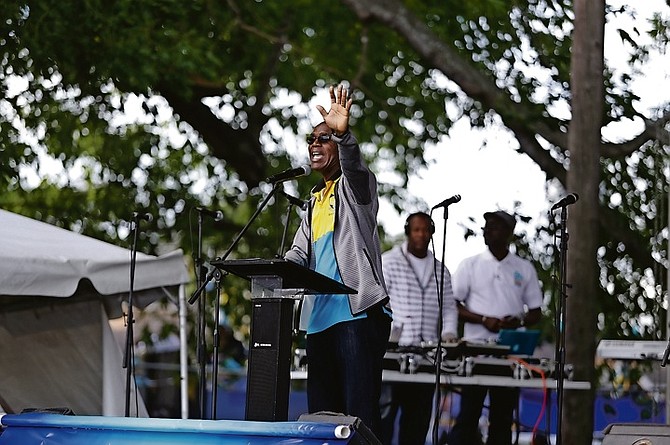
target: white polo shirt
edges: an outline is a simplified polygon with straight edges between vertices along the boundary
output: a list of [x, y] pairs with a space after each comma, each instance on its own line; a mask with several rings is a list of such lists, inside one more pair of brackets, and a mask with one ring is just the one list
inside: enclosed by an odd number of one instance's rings
[[[509, 315], [514, 316], [520, 316], [526, 311], [542, 307], [543, 299], [536, 271], [532, 263], [519, 257], [511, 252], [500, 262], [490, 251], [486, 250], [480, 254], [464, 259], [452, 277], [453, 290], [456, 300], [463, 302], [466, 308], [472, 312], [489, 317], [502, 318]], [[498, 334], [490, 331], [481, 324], [465, 323], [463, 338], [467, 340], [492, 340], [497, 338]]]

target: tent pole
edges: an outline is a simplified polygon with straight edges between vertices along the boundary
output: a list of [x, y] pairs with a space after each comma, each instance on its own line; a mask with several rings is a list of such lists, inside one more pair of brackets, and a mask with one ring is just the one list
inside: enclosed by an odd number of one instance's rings
[[[668, 295], [670, 295], [670, 266], [667, 262], [668, 258], [670, 258], [670, 235], [668, 238], [666, 250], [666, 269], [667, 267], [666, 276], [666, 306], [669, 304]], [[668, 384], [670, 381], [670, 368], [666, 368], [665, 376], [666, 376], [665, 394], [666, 406], [666, 417], [665, 419], [666, 425], [670, 425], [670, 411], [667, 407], [667, 401], [670, 400], [670, 388]], [[670, 307], [666, 307], [665, 336], [670, 346]], [[670, 185], [667, 189], [667, 197], [668, 201], [666, 210], [668, 219], [667, 224], [668, 229], [670, 232]]]
[[180, 348], [180, 376], [181, 398], [181, 419], [188, 419], [189, 414], [188, 409], [188, 367], [187, 344], [187, 334], [186, 330], [187, 324], [187, 308], [186, 304], [185, 287], [183, 283], [179, 287], [179, 326]]

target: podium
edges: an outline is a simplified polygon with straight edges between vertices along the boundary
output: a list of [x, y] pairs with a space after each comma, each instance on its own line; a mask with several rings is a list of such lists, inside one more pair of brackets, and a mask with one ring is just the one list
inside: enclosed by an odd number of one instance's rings
[[215, 267], [251, 281], [252, 301], [252, 312], [248, 364], [245, 416], [245, 420], [262, 421], [288, 421], [288, 402], [289, 398], [293, 319], [295, 301], [298, 296], [308, 294], [350, 294], [356, 291], [317, 272], [283, 259], [244, 259], [240, 260], [223, 260], [210, 262]]

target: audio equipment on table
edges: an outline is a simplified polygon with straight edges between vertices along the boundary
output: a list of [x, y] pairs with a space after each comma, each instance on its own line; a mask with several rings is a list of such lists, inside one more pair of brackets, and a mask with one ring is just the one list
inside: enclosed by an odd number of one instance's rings
[[[486, 376], [499, 376], [522, 380], [541, 379], [543, 374], [545, 378], [556, 378], [556, 363], [553, 359], [529, 357], [521, 359], [504, 357], [499, 348], [487, 349], [479, 343], [462, 345], [467, 342], [462, 341], [458, 344], [442, 344], [447, 353], [442, 355], [441, 369], [443, 373], [465, 377]], [[386, 352], [383, 363], [383, 369], [390, 371], [396, 371], [402, 374], [433, 374], [435, 370], [435, 364], [436, 346], [425, 346], [421, 347], [400, 347]], [[308, 371], [307, 357], [304, 349], [297, 348], [294, 354], [293, 371]], [[492, 351], [499, 356], [473, 356], [460, 354], [464, 351], [471, 352]], [[564, 368], [564, 375], [567, 380], [573, 380], [573, 365], [567, 363]]]
[[[418, 372], [435, 372], [435, 360], [437, 353], [438, 343], [425, 342], [420, 346], [408, 346], [398, 347], [387, 351], [384, 358], [384, 369], [402, 372], [410, 375]], [[482, 343], [470, 342], [461, 340], [457, 342], [440, 342], [441, 354], [441, 368], [443, 372], [463, 375], [463, 368], [466, 363], [464, 359], [471, 356], [487, 355], [501, 357], [509, 353], [509, 346], [492, 343]]]
[[[515, 379], [528, 379], [551, 378], [556, 378], [556, 361], [545, 358], [524, 358], [526, 359], [510, 358], [478, 357], [465, 357], [459, 375], [469, 377], [483, 375], [511, 377]], [[567, 363], [564, 367], [564, 377], [568, 380], [573, 380], [573, 365]]]
[[643, 360], [659, 360], [663, 355], [667, 342], [663, 341], [635, 340], [626, 340], [602, 339], [597, 346], [596, 355], [601, 358], [616, 359]]
[[[428, 373], [434, 373], [435, 369], [435, 356], [436, 349], [433, 348], [424, 352], [401, 351], [387, 351], [384, 357], [383, 368], [387, 370], [396, 371], [405, 374]], [[444, 372], [451, 373], [458, 373], [463, 363], [461, 359], [450, 359], [444, 358], [441, 362], [441, 368]]]
[[461, 356], [471, 356], [484, 355], [496, 357], [500, 357], [507, 356], [510, 352], [510, 346], [487, 342], [483, 343], [478, 342], [460, 341], [457, 349]]
[[514, 373], [514, 362], [511, 360], [503, 358], [485, 357], [465, 357], [461, 375], [468, 376], [468, 377], [476, 375], [488, 375], [513, 377]]

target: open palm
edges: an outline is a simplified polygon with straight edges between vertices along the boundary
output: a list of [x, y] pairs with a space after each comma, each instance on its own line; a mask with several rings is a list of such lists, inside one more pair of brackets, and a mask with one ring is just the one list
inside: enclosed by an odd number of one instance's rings
[[349, 99], [347, 90], [341, 85], [339, 85], [336, 92], [334, 86], [330, 86], [331, 106], [327, 113], [322, 106], [317, 105], [318, 110], [324, 119], [324, 121], [337, 135], [345, 133], [348, 129], [349, 111], [352, 104], [352, 99]]

